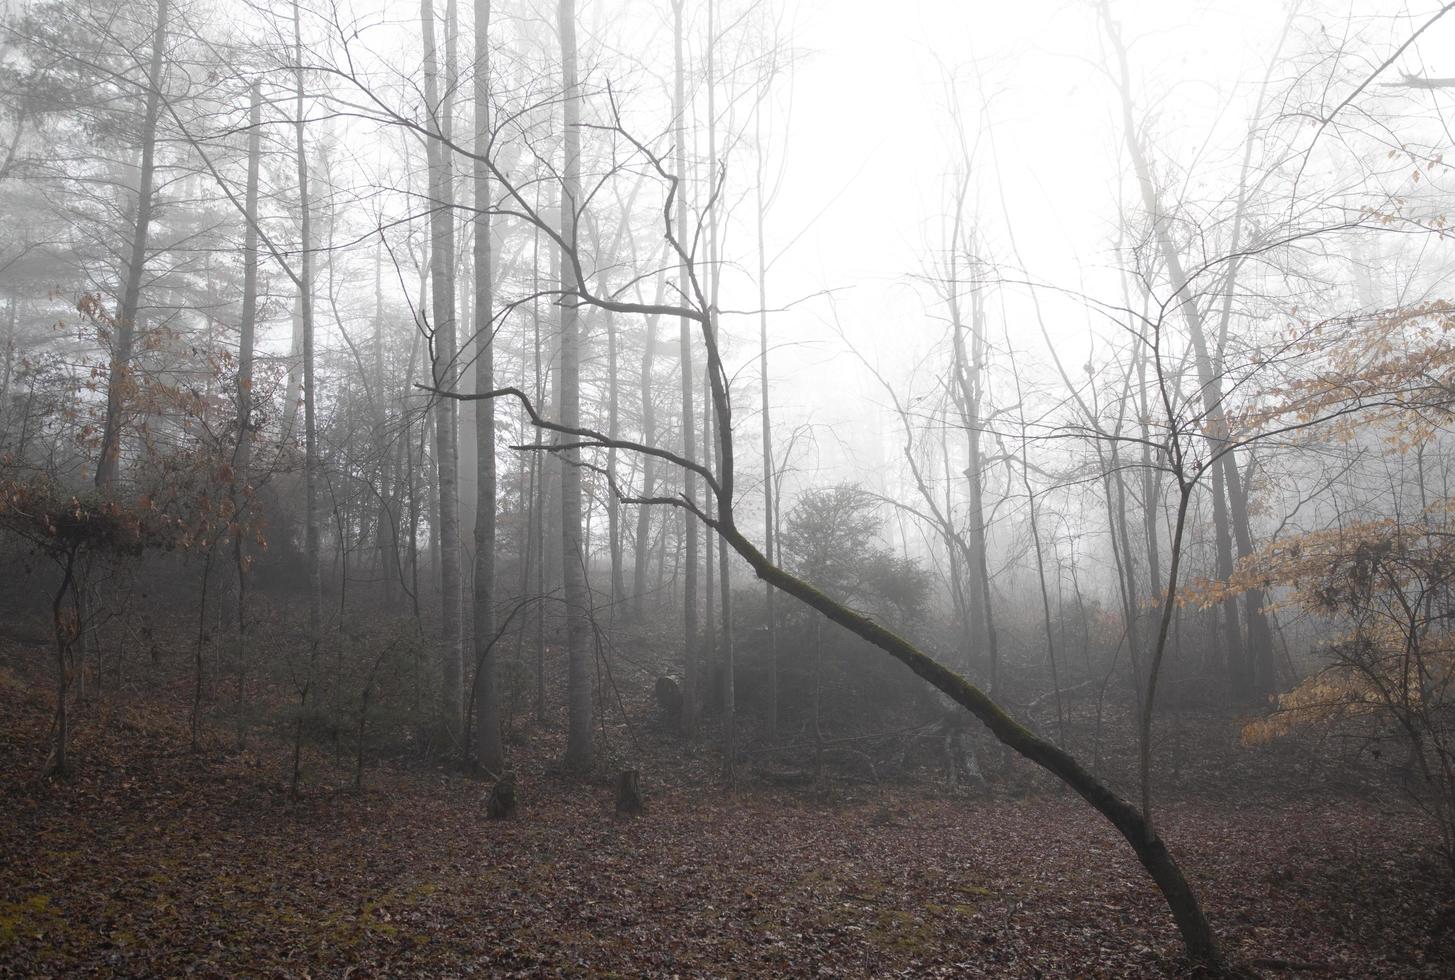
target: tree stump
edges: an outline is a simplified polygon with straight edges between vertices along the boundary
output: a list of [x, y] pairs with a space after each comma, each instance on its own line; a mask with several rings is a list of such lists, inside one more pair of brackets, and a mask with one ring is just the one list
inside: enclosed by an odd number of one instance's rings
[[487, 800], [486, 809], [487, 817], [492, 820], [508, 819], [514, 816], [517, 808], [517, 798], [515, 780], [513, 773], [506, 772], [495, 784]]
[[617, 817], [628, 818], [638, 816], [644, 812], [644, 802], [641, 792], [639, 780], [639, 771], [635, 769], [628, 769], [620, 772], [618, 777], [615, 810]]

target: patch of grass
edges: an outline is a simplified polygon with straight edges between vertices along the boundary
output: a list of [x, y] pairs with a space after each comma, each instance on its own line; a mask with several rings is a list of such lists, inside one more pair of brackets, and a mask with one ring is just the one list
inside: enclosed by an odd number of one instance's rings
[[62, 922], [59, 914], [51, 907], [50, 898], [42, 894], [36, 894], [19, 901], [0, 901], [0, 949], [22, 938], [40, 939]]

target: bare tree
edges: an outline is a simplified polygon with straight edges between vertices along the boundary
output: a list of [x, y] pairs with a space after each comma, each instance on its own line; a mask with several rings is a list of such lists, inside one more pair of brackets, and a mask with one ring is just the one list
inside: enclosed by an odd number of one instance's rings
[[125, 399], [131, 384], [131, 368], [142, 281], [144, 275], [154, 202], [154, 176], [158, 118], [162, 96], [163, 66], [168, 36], [169, 0], [157, 0], [156, 22], [146, 83], [144, 107], [140, 130], [140, 157], [134, 217], [126, 267], [126, 274], [117, 311], [107, 391], [107, 404], [100, 456], [95, 475], [95, 486], [106, 491], [115, 481], [118, 473]]

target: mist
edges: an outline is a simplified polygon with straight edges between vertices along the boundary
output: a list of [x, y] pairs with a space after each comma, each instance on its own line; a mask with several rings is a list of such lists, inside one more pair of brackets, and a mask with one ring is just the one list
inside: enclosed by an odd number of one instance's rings
[[1455, 5], [1033, 0], [1013, 5], [795, 0], [78, 0], [0, 0], [0, 840], [0, 973], [640, 976], [1433, 976], [1455, 969], [1455, 671], [1450, 432], [1455, 402], [1451, 137]]

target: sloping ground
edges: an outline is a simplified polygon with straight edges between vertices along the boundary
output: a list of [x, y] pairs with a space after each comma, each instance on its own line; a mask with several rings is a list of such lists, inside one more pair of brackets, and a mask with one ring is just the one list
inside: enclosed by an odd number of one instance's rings
[[[84, 723], [76, 740], [82, 771], [66, 783], [34, 782], [46, 726], [46, 700], [8, 675], [0, 691], [0, 975], [267, 975], [1137, 977], [1181, 974], [1176, 937], [1159, 900], [1111, 829], [1075, 801], [1054, 795], [1018, 801], [939, 800], [901, 788], [829, 806], [752, 788], [731, 794], [684, 779], [650, 797], [647, 817], [623, 824], [610, 818], [610, 787], [570, 785], [528, 761], [520, 769], [522, 815], [506, 823], [482, 819], [486, 785], [465, 779], [374, 770], [362, 794], [311, 784], [302, 801], [288, 801], [279, 746], [257, 756], [214, 748], [195, 756], [166, 714], [134, 708]], [[1409, 846], [1420, 830], [1408, 818], [1356, 801], [1291, 802], [1284, 793], [1276, 806], [1236, 805], [1204, 797], [1169, 804], [1160, 823], [1198, 883], [1234, 959], [1261, 962], [1268, 975], [1445, 976], [1455, 974], [1453, 896], [1433, 865]]]

